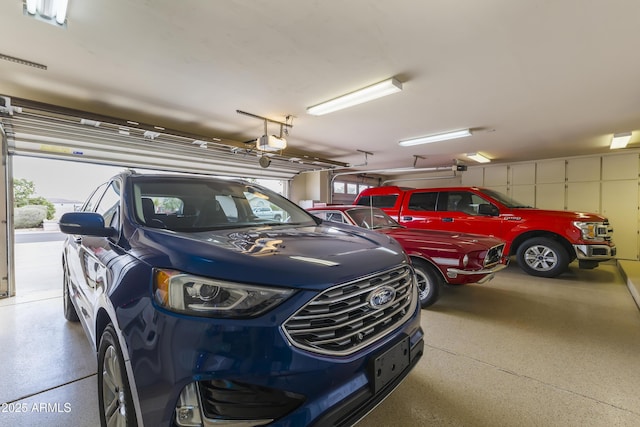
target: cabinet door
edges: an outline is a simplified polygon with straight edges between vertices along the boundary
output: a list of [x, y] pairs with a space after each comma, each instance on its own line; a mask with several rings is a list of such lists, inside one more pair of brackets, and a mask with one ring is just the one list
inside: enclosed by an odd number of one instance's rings
[[599, 181], [601, 173], [601, 161], [600, 157], [587, 157], [585, 158], [567, 159], [567, 182], [578, 182]]
[[639, 165], [639, 155], [634, 153], [626, 154], [604, 156], [602, 160], [603, 176], [602, 180], [625, 180], [638, 179]]
[[571, 211], [578, 211], [585, 212], [600, 213], [600, 181], [596, 182], [571, 182], [567, 184], [567, 209]]
[[498, 166], [485, 167], [484, 174], [484, 186], [493, 188], [506, 187], [508, 183], [508, 167], [506, 166], [500, 165]]
[[470, 168], [466, 171], [462, 173], [461, 184], [464, 186], [484, 186], [484, 167], [473, 167], [475, 168]]
[[617, 257], [623, 259], [638, 260], [638, 180], [620, 180], [618, 181], [603, 181], [602, 186], [602, 214], [608, 218], [614, 231], [613, 238], [617, 248]]
[[536, 164], [536, 181], [538, 184], [561, 183], [565, 183], [565, 160], [551, 160], [547, 161], [541, 161]]
[[558, 183], [556, 184], [538, 184], [536, 190], [536, 202], [535, 207], [543, 209], [560, 210], [564, 210], [565, 198], [565, 183]]
[[511, 187], [511, 193], [509, 194], [512, 198], [518, 202], [523, 205], [534, 207], [536, 196], [535, 185], [515, 185]]

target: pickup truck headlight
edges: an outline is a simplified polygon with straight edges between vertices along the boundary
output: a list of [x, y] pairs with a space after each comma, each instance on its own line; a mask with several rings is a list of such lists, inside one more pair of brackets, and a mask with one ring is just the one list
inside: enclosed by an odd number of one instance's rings
[[578, 228], [581, 232], [582, 238], [585, 240], [604, 240], [608, 235], [608, 226], [601, 222], [573, 222], [574, 226]]
[[157, 303], [168, 310], [199, 316], [233, 318], [241, 318], [256, 317], [279, 304], [293, 294], [295, 290], [257, 286], [230, 282], [196, 276], [172, 270], [162, 269], [154, 269], [154, 298]]

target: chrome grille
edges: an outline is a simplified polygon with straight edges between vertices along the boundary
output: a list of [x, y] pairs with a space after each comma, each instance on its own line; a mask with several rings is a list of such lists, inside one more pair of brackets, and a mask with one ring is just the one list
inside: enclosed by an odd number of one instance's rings
[[597, 237], [603, 238], [605, 240], [610, 241], [612, 238], [613, 229], [612, 229], [608, 220], [609, 219], [604, 219], [602, 225], [598, 226], [596, 232]]
[[[321, 293], [290, 317], [283, 325], [283, 331], [293, 346], [318, 353], [334, 355], [349, 355], [388, 333], [414, 312], [417, 294], [412, 270], [407, 264], [393, 269], [333, 287]], [[394, 288], [395, 294], [392, 301], [380, 308], [375, 308], [371, 303], [372, 293], [384, 287]]]
[[500, 262], [503, 255], [505, 244], [500, 244], [489, 249], [485, 257], [484, 264], [485, 267], [489, 267], [494, 265]]

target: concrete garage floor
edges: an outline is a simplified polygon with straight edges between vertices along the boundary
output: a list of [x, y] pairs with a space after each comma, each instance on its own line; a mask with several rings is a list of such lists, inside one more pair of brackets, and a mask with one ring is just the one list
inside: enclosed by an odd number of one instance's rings
[[[425, 355], [414, 371], [389, 398], [359, 423], [358, 427], [407, 426], [640, 426], [640, 313], [616, 265], [606, 262], [596, 270], [586, 271], [574, 267], [559, 279], [540, 279], [527, 276], [513, 264], [488, 284], [446, 288], [439, 302], [423, 313], [422, 322], [425, 333]], [[0, 410], [0, 425], [98, 426], [95, 356], [80, 326], [65, 321], [62, 315], [60, 254], [61, 242], [16, 244], [17, 297], [0, 301], [0, 402], [12, 402]], [[634, 269], [640, 263], [629, 263]]]

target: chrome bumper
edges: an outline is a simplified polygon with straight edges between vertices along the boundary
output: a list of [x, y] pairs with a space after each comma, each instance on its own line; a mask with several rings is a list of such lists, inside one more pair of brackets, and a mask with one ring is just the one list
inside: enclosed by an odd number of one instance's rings
[[576, 253], [577, 259], [582, 260], [606, 260], [616, 257], [616, 246], [603, 245], [599, 244], [593, 245], [582, 245], [573, 245], [574, 249]]
[[495, 273], [502, 270], [507, 267], [509, 263], [508, 258], [503, 263], [497, 264], [491, 268], [479, 270], [464, 270], [456, 268], [447, 268], [447, 276], [452, 279], [457, 277], [459, 275], [487, 275], [475, 283], [482, 284], [492, 279]]

